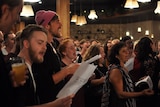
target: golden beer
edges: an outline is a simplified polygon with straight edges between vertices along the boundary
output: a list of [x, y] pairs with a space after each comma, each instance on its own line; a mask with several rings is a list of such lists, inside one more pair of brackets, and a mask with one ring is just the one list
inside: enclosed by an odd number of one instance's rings
[[20, 82], [25, 81], [26, 67], [25, 63], [13, 63], [12, 65], [12, 69], [14, 73], [14, 78], [17, 84], [18, 83], [22, 83]]

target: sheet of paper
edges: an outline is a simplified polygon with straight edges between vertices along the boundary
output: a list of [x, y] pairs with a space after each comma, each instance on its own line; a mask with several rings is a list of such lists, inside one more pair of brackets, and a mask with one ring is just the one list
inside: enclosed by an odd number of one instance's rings
[[126, 62], [124, 66], [126, 67], [128, 71], [129, 71], [133, 70], [134, 64], [134, 58], [135, 57], [131, 58]]
[[87, 83], [88, 79], [90, 78], [97, 66], [96, 66], [92, 64], [89, 64], [92, 62], [100, 58], [102, 56], [98, 55], [86, 61], [81, 63], [81, 64], [72, 77], [68, 82], [60, 91], [57, 96], [57, 98], [62, 98], [72, 94], [76, 94], [77, 91], [86, 83]]

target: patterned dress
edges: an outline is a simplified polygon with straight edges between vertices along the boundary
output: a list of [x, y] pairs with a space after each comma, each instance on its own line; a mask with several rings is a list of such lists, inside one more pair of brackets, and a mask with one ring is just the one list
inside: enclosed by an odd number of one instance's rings
[[134, 86], [132, 80], [131, 81], [130, 77], [125, 70], [126, 69], [124, 69], [119, 65], [115, 65], [113, 64], [108, 67], [108, 72], [106, 74], [106, 79], [103, 89], [103, 93], [101, 107], [136, 107], [136, 102], [134, 98], [132, 98], [120, 99], [117, 94], [115, 90], [114, 89], [113, 85], [109, 82], [109, 77], [110, 71], [111, 73], [113, 69], [119, 69], [122, 75], [123, 79], [123, 87], [124, 85], [123, 90], [126, 92], [133, 92], [134, 90]]

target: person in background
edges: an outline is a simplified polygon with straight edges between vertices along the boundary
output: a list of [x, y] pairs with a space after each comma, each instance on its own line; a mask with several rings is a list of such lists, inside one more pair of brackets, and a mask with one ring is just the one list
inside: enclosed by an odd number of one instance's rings
[[81, 50], [80, 46], [80, 42], [77, 38], [76, 40], [75, 38], [74, 43], [76, 50], [76, 55], [80, 54], [80, 50]]
[[[158, 40], [157, 43], [157, 54], [155, 58], [158, 58], [156, 59], [160, 61], [160, 40]], [[160, 71], [158, 77], [159, 77], [158, 84], [158, 99], [160, 99]], [[157, 104], [160, 105], [160, 103]]]
[[58, 49], [59, 54], [60, 52], [61, 60], [61, 66], [64, 67], [65, 67], [73, 63], [74, 63], [74, 61], [76, 58], [76, 49], [72, 39], [66, 39], [62, 40], [62, 41], [59, 46]]
[[155, 52], [153, 50], [153, 41], [148, 37], [142, 37], [137, 44], [135, 49], [136, 51], [136, 55], [134, 61], [134, 65], [133, 70], [129, 72], [129, 74], [133, 82], [135, 83], [140, 80], [146, 76], [150, 76], [153, 83], [153, 85], [154, 95], [148, 97], [144, 96], [140, 97], [137, 98], [137, 107], [142, 107], [142, 106], [146, 107], [150, 107], [152, 106], [156, 107], [157, 106], [159, 101], [158, 96], [158, 82], [159, 78], [158, 75], [160, 70], [159, 65], [160, 67], [160, 63], [158, 58], [155, 58]]
[[95, 45], [98, 44], [98, 40], [94, 39], [93, 39], [91, 40], [90, 41], [91, 45]]
[[133, 42], [130, 36], [126, 36], [122, 37], [122, 39], [120, 41], [125, 43], [128, 49], [129, 53], [129, 58], [134, 57], [133, 48]]
[[104, 52], [105, 54], [104, 65], [107, 69], [109, 64], [108, 58], [108, 54], [110, 53], [110, 50], [112, 46], [111, 47], [112, 43], [111, 45], [111, 40], [106, 40], [104, 43], [103, 48], [104, 46]]
[[160, 40], [158, 40], [157, 43], [157, 57], [160, 58]]
[[130, 36], [124, 36], [123, 38], [122, 36], [121, 42], [124, 42], [126, 45], [129, 53], [128, 58], [128, 60], [125, 64], [125, 66], [128, 70], [129, 71], [133, 70], [134, 62], [134, 58], [135, 56], [133, 50], [133, 42]]
[[36, 12], [35, 19], [37, 25], [41, 25], [42, 26], [46, 29], [47, 33], [47, 48], [46, 52], [44, 56], [44, 60], [43, 62], [39, 64], [33, 63], [33, 65], [32, 65], [35, 77], [35, 80], [37, 84], [37, 92], [39, 96], [39, 99], [41, 104], [49, 102], [54, 100], [58, 98], [56, 97], [59, 91], [61, 90], [65, 83], [64, 78], [71, 74], [73, 74], [79, 66], [79, 64], [72, 64], [69, 66], [63, 69], [61, 69], [61, 59], [58, 52], [54, 46], [54, 37], [60, 38], [61, 36], [61, 32], [60, 32], [62, 25], [59, 18], [58, 14], [56, 12], [48, 10], [49, 11], [42, 10], [40, 10]]
[[[73, 63], [76, 63], [75, 60], [77, 56], [76, 53], [76, 49], [72, 39], [64, 39], [60, 44], [58, 50], [61, 56], [61, 60], [62, 58], [61, 63], [62, 67], [64, 67], [64, 68], [68, 66]], [[82, 87], [82, 89], [81, 87], [75, 95], [72, 102], [71, 107], [85, 107], [84, 94], [84, 87]], [[73, 75], [69, 75], [64, 79], [66, 83], [69, 81], [72, 76]]]
[[16, 36], [11, 30], [10, 32], [4, 35], [4, 44], [1, 50], [2, 50], [2, 54], [3, 52], [5, 62], [7, 63], [8, 60], [10, 56], [11, 56], [15, 53], [13, 52], [12, 51], [16, 42], [15, 39], [16, 41]]
[[6, 61], [8, 61], [10, 57], [14, 57], [15, 56], [19, 53], [20, 49], [20, 39], [21, 31], [20, 31], [16, 33], [16, 35], [13, 46], [12, 47], [12, 48], [8, 54], [7, 55], [6, 54], [4, 58], [6, 63], [9, 63]]
[[11, 51], [13, 53], [16, 55], [19, 53], [21, 47], [20, 46], [20, 41], [21, 31], [18, 31], [16, 34], [15, 43]]
[[115, 38], [116, 39], [113, 39], [111, 43], [113, 44], [111, 45], [114, 45], [120, 42], [120, 40]]
[[6, 56], [10, 53], [15, 43], [15, 41], [16, 35], [12, 32], [10, 30], [10, 32], [4, 35], [4, 47], [2, 49], [3, 54]]
[[128, 76], [128, 72], [124, 65], [125, 63], [128, 59], [128, 54], [129, 54], [126, 46], [125, 43], [121, 42], [120, 42], [116, 44], [111, 48], [111, 51], [109, 55], [109, 61], [110, 65], [108, 67], [108, 71], [106, 75], [106, 79], [105, 83], [104, 88], [102, 99], [101, 107], [136, 107], [136, 102], [135, 98], [139, 96], [146, 96], [153, 95], [154, 93], [154, 91], [150, 89], [145, 89], [139, 92], [135, 92], [134, 89], [134, 85], [129, 75]]
[[88, 45], [88, 41], [86, 39], [82, 39], [80, 42], [80, 51], [77, 55], [77, 62], [80, 63], [82, 62], [83, 58], [83, 57], [89, 46]]
[[90, 79], [87, 84], [85, 96], [86, 103], [86, 107], [101, 107], [101, 101], [103, 86], [103, 84], [105, 80], [105, 75], [107, 71], [107, 69], [104, 65], [104, 61], [105, 55], [103, 46], [97, 44], [95, 45], [91, 45], [86, 52], [83, 59], [85, 61], [97, 55], [101, 55], [101, 58], [93, 62], [94, 65], [97, 65], [97, 67], [95, 71], [94, 70], [95, 76], [95, 78], [94, 79]]
[[109, 52], [112, 46], [113, 46], [111, 38], [110, 40], [107, 40], [106, 42], [108, 49]]

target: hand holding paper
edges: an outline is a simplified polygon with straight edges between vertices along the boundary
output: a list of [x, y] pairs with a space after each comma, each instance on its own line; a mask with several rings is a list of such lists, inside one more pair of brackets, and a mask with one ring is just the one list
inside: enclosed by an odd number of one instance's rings
[[149, 88], [149, 89], [153, 89], [153, 84], [151, 79], [150, 76], [147, 76], [141, 80], [137, 82], [136, 81], [135, 88], [136, 91], [141, 91], [141, 90]]
[[62, 89], [59, 93], [58, 92], [57, 98], [62, 98], [72, 94], [76, 94], [76, 93], [88, 80], [96, 68], [98, 66], [91, 64], [89, 64], [96, 60], [98, 60], [101, 56], [102, 55], [97, 55], [92, 58], [86, 61], [81, 63], [81, 64], [72, 77], [68, 82]]

